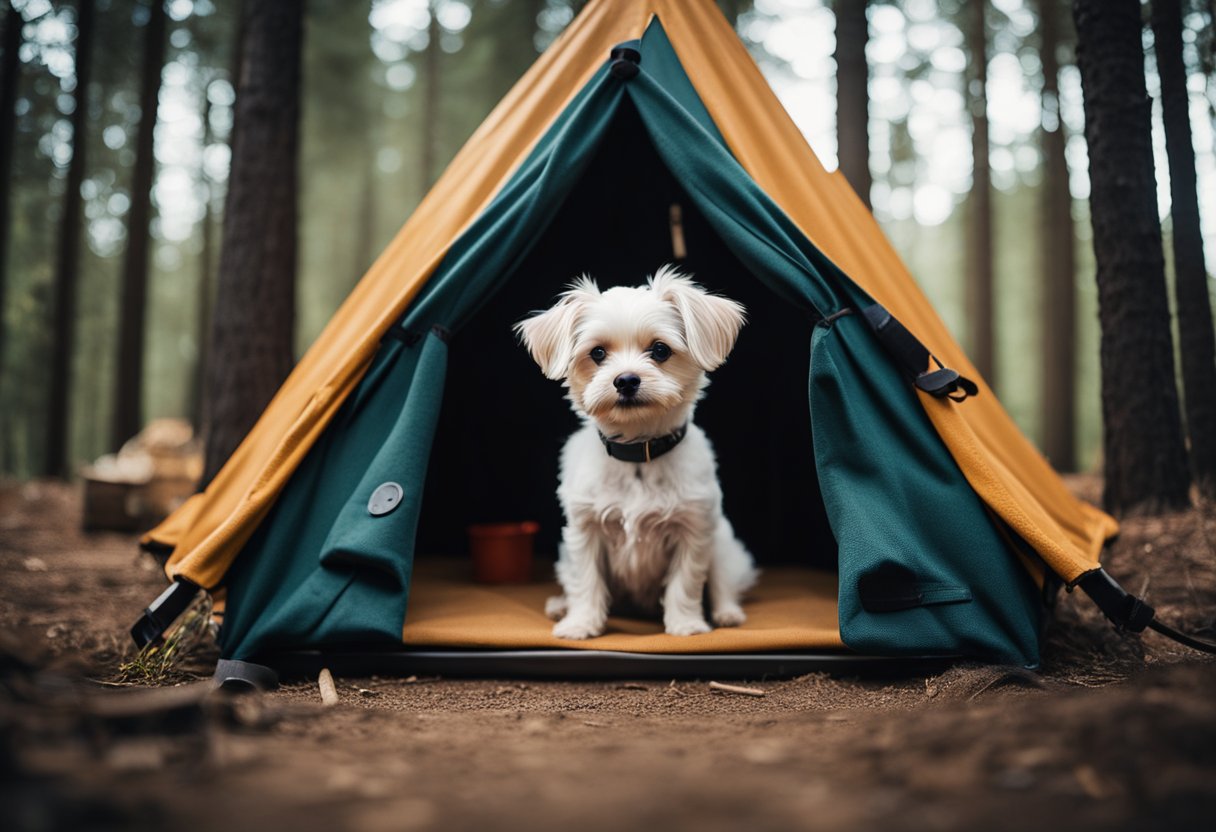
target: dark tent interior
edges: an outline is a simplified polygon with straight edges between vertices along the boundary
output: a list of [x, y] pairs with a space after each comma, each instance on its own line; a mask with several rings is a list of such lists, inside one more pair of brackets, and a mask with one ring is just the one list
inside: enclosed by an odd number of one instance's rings
[[[836, 545], [827, 521], [815, 471], [807, 386], [813, 314], [788, 303], [754, 277], [720, 240], [658, 157], [633, 106], [626, 102], [581, 180], [545, 232], [498, 290], [452, 339], [440, 424], [431, 454], [416, 552], [423, 554], [467, 552], [466, 527], [472, 523], [535, 520], [541, 524], [536, 550], [541, 558], [555, 558], [562, 522], [556, 492], [560, 446], [579, 424], [559, 384], [545, 378], [512, 333], [512, 325], [532, 311], [547, 308], [566, 284], [582, 272], [595, 277], [601, 287], [640, 284], [663, 263], [675, 262], [709, 290], [736, 299], [748, 309], [748, 321], [728, 362], [716, 371], [695, 418], [716, 447], [726, 514], [759, 563], [835, 568]], [[674, 258], [671, 206], [679, 205], [687, 256]]]

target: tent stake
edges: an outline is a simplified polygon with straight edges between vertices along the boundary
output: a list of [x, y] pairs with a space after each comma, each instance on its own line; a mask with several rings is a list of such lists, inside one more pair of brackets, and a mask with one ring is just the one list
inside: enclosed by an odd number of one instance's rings
[[318, 680], [318, 684], [322, 701], [325, 706], [332, 706], [339, 703], [339, 699], [333, 677], [328, 668], [322, 668], [319, 674]]

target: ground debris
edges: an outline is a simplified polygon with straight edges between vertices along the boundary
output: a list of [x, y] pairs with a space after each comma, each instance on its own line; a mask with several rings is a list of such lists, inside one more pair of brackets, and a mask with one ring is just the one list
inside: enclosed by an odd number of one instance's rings
[[755, 697], [762, 697], [766, 696], [766, 692], [761, 689], [732, 685], [711, 681], [708, 686], [713, 690], [719, 691], [726, 693], [750, 696]]

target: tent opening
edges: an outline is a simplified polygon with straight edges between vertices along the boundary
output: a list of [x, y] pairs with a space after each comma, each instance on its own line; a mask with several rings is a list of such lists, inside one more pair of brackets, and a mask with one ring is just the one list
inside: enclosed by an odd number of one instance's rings
[[[600, 286], [637, 285], [664, 263], [675, 262], [709, 289], [744, 303], [749, 319], [728, 362], [716, 372], [695, 417], [715, 445], [727, 516], [760, 565], [794, 565], [835, 570], [837, 546], [829, 527], [815, 471], [807, 386], [810, 340], [814, 322], [805, 311], [793, 308], [760, 282], [723, 244], [661, 161], [632, 105], [626, 100], [585, 173], [552, 222], [494, 296], [452, 338], [440, 423], [432, 448], [416, 551], [420, 555], [467, 552], [466, 528], [470, 523], [535, 520], [541, 525], [536, 548], [540, 559], [555, 558], [562, 520], [555, 493], [560, 447], [579, 423], [557, 383], [544, 378], [512, 332], [512, 325], [531, 311], [548, 307], [565, 284], [584, 271], [596, 278]], [[672, 206], [677, 206], [685, 257], [673, 250]]]

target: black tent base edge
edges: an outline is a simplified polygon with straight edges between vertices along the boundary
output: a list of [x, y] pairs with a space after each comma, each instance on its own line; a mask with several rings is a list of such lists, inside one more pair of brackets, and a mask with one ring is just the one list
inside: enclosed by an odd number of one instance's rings
[[315, 678], [322, 668], [328, 668], [335, 676], [357, 677], [375, 674], [391, 676], [436, 676], [446, 678], [510, 678], [578, 680], [644, 679], [782, 679], [813, 673], [885, 676], [904, 676], [940, 670], [960, 661], [962, 657], [923, 656], [879, 657], [840, 652], [801, 652], [725, 654], [649, 654], [614, 651], [545, 649], [523, 650], [430, 650], [370, 651], [292, 651], [258, 658], [259, 664], [225, 661], [217, 671], [217, 684], [239, 683], [242, 666], [266, 670], [272, 667], [285, 679]]

